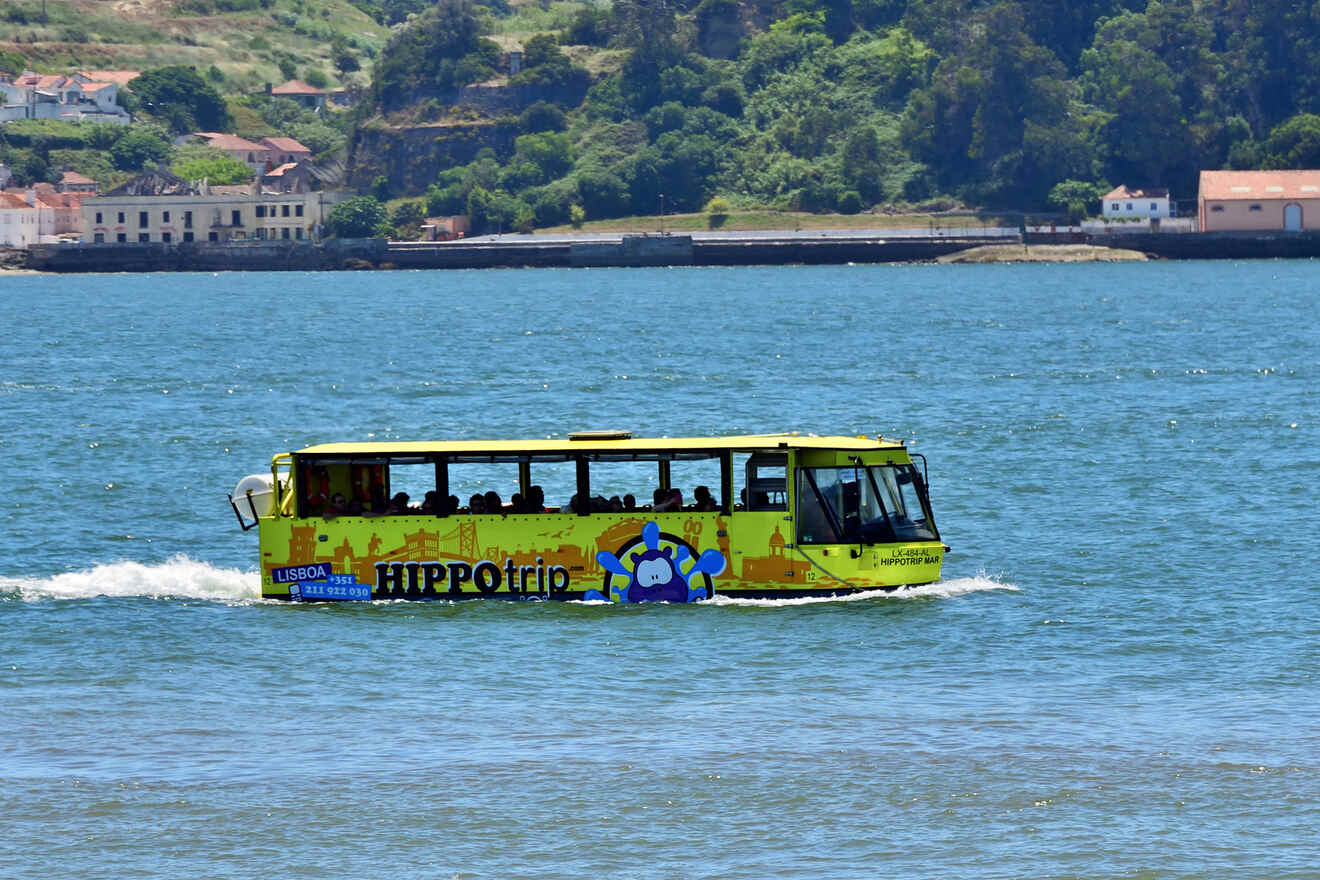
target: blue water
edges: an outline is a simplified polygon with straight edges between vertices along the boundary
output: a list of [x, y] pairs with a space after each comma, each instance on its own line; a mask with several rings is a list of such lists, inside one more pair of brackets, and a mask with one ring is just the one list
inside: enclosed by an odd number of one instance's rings
[[[1320, 878], [1320, 587], [1315, 576], [1320, 476], [1320, 276], [1313, 261], [1239, 263], [0, 277], [0, 877], [723, 878], [985, 877]], [[255, 533], [240, 534], [223, 494], [277, 452], [329, 440], [553, 437], [586, 427], [675, 435], [796, 430], [897, 436], [928, 457], [937, 522], [952, 551], [941, 582], [900, 597], [619, 608], [572, 604], [449, 603], [294, 607], [257, 600]]]

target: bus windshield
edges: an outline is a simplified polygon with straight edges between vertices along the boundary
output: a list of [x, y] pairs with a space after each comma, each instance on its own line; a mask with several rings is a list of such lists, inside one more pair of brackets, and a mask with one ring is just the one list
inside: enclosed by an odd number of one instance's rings
[[938, 535], [926, 504], [920, 476], [912, 464], [803, 468], [798, 473], [797, 496], [798, 541], [803, 544], [842, 543], [884, 543], [938, 539]]

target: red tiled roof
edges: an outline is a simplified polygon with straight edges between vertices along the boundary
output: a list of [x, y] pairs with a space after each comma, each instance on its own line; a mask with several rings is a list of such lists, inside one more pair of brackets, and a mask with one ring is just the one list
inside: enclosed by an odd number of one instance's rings
[[73, 193], [46, 193], [37, 195], [37, 200], [48, 207], [53, 208], [77, 208], [81, 206], [81, 194]]
[[1320, 199], [1320, 170], [1272, 170], [1268, 171], [1201, 171], [1198, 193], [1201, 199], [1215, 200]]
[[309, 95], [326, 95], [325, 91], [315, 87], [296, 79], [292, 79], [278, 86], [274, 87], [271, 92], [274, 95], [294, 94]]
[[284, 152], [306, 152], [310, 154], [311, 150], [292, 137], [264, 137], [263, 142], [272, 148]]
[[273, 177], [282, 176], [291, 169], [296, 168], [298, 163], [285, 163], [265, 173], [264, 177]]
[[32, 208], [23, 197], [7, 192], [0, 192], [0, 208], [9, 209], [19, 208], [28, 209]]
[[1168, 188], [1135, 189], [1137, 190], [1128, 189], [1125, 185], [1121, 185], [1102, 197], [1103, 200], [1116, 199], [1129, 199], [1167, 198], [1169, 194]]
[[140, 75], [140, 71], [126, 70], [85, 70], [79, 72], [94, 82], [112, 82], [121, 87], [126, 86]]
[[267, 151], [269, 147], [249, 141], [236, 135], [214, 132], [196, 132], [195, 136], [206, 140], [210, 146], [223, 150], [242, 151]]
[[59, 182], [63, 184], [83, 185], [96, 183], [96, 181], [75, 171], [64, 171]]

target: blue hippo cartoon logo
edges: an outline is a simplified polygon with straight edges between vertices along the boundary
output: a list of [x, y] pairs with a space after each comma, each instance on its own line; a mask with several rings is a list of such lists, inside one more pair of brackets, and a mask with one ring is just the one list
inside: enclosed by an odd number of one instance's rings
[[661, 531], [653, 520], [643, 527], [640, 537], [629, 541], [614, 554], [603, 550], [596, 555], [597, 562], [606, 570], [603, 591], [589, 590], [583, 598], [587, 600], [629, 602], [669, 602], [684, 603], [707, 598], [714, 593], [712, 577], [721, 574], [727, 565], [724, 557], [718, 550], [708, 550], [694, 557], [694, 548], [681, 538]]

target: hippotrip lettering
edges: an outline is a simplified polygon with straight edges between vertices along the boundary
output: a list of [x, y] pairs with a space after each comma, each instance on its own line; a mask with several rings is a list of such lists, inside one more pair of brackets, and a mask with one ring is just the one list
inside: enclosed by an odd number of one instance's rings
[[472, 564], [465, 562], [375, 562], [376, 576], [375, 596], [434, 596], [443, 591], [453, 595], [463, 594], [465, 584], [471, 584], [478, 593], [488, 595], [499, 591], [502, 587], [515, 594], [535, 593], [557, 595], [567, 592], [571, 580], [567, 568], [561, 565], [545, 565], [543, 558], [538, 557], [535, 565], [520, 565], [512, 558], [506, 558], [502, 566], [491, 560], [482, 560]]

